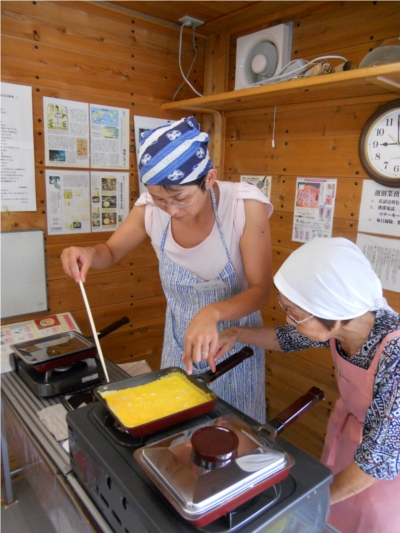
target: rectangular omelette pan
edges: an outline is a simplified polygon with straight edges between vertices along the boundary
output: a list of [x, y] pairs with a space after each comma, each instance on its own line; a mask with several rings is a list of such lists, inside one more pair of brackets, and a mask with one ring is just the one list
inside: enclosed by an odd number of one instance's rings
[[[209, 412], [213, 409], [218, 396], [205, 385], [212, 382], [254, 354], [253, 350], [249, 347], [245, 347], [241, 350], [217, 365], [215, 374], [211, 370], [195, 375], [187, 375], [185, 371], [178, 367], [171, 367], [148, 373], [98, 387], [94, 390], [94, 394], [97, 400], [99, 400], [121, 429], [135, 437], [140, 437], [172, 426], [182, 422], [202, 415]], [[199, 405], [183, 410], [179, 411], [168, 416], [151, 421], [147, 423], [132, 427], [128, 427], [124, 425], [108, 406], [106, 400], [101, 394], [107, 392], [116, 392], [147, 384], [156, 381], [173, 372], [182, 373], [193, 385], [204, 392], [209, 396], [209, 400]]]

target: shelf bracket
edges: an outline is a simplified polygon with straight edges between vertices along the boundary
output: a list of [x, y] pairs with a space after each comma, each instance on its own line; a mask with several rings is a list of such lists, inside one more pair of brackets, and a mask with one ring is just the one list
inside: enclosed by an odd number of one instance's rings
[[204, 114], [209, 114], [213, 116], [213, 120], [214, 124], [213, 131], [210, 136], [211, 143], [212, 143], [210, 152], [211, 152], [210, 156], [213, 163], [215, 167], [222, 170], [223, 158], [223, 152], [224, 126], [224, 118], [220, 112], [216, 110], [202, 107], [192, 106], [182, 106], [181, 108], [189, 111], [193, 111]]
[[392, 92], [396, 92], [400, 93], [400, 83], [393, 80], [385, 76], [379, 76], [375, 77], [372, 77], [367, 79], [367, 81], [384, 88], [389, 90]]

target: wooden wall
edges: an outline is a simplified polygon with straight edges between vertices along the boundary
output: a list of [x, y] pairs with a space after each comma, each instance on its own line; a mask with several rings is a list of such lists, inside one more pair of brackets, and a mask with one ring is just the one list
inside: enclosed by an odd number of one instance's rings
[[[91, 2], [54, 2], [1, 2], [2, 26], [2, 81], [33, 86], [33, 101], [37, 212], [11, 213], [11, 229], [42, 229], [46, 232], [46, 202], [44, 172], [44, 141], [42, 100], [44, 96], [128, 108], [131, 114], [130, 181], [130, 207], [137, 196], [138, 187], [133, 128], [133, 115], [167, 118], [181, 118], [183, 112], [167, 113], [160, 110], [160, 104], [171, 100], [182, 81], [178, 63], [179, 30]], [[128, 316], [131, 323], [102, 339], [103, 354], [116, 362], [146, 359], [153, 369], [158, 368], [162, 348], [165, 302], [158, 274], [158, 261], [148, 240], [115, 267], [107, 271], [91, 271], [87, 279], [86, 288], [96, 327], [100, 329], [124, 316]], [[110, 234], [105, 232], [79, 235], [46, 236], [46, 258], [50, 312], [25, 318], [36, 318], [48, 314], [68, 311], [72, 312], [84, 334], [91, 335], [90, 325], [78, 285], [64, 274], [59, 257], [63, 248], [71, 244], [92, 245], [107, 239]], [[198, 57], [191, 82], [198, 90], [202, 91], [205, 38], [198, 36]], [[183, 70], [187, 71], [192, 60], [192, 33], [185, 29], [183, 52]], [[186, 85], [181, 92], [182, 98], [192, 97], [192, 92]], [[7, 220], [2, 212], [2, 229], [7, 230]], [[8, 319], [6, 324], [17, 320]]]
[[[177, 59], [179, 30], [89, 2], [2, 2], [2, 80], [33, 86], [37, 213], [11, 213], [12, 229], [46, 229], [42, 111], [42, 96], [48, 96], [127, 108], [134, 114], [178, 119], [188, 112], [162, 112], [159, 105], [170, 100], [181, 81]], [[390, 97], [355, 98], [316, 104], [310, 103], [278, 107], [275, 135], [276, 149], [271, 148], [273, 107], [225, 113], [226, 127], [223, 180], [238, 181], [240, 174], [272, 174], [272, 200], [275, 210], [271, 219], [274, 274], [291, 251], [300, 245], [291, 241], [296, 176], [339, 178], [333, 234], [355, 240], [363, 179], [368, 179], [359, 162], [357, 150], [360, 131], [370, 114]], [[310, 59], [323, 54], [341, 54], [357, 64], [372, 49], [385, 44], [398, 44], [399, 2], [291, 2], [261, 2], [241, 11], [240, 17], [230, 14], [199, 28], [197, 69], [191, 81], [199, 90], [214, 91], [233, 90], [236, 44], [237, 37], [289, 20], [294, 20], [292, 58]], [[112, 269], [100, 272], [92, 271], [87, 280], [87, 291], [98, 330], [126, 314], [131, 323], [101, 340], [105, 355], [116, 362], [146, 359], [154, 370], [158, 367], [162, 345], [165, 304], [157, 272], [157, 260], [148, 241]], [[267, 393], [271, 417], [314, 384], [325, 389], [327, 399], [285, 431], [285, 438], [316, 457], [320, 456], [327, 420], [337, 392], [329, 350], [308, 351], [285, 356], [272, 352], [267, 354]], [[85, 334], [91, 334], [79, 287], [62, 272], [59, 256], [64, 247], [73, 243], [92, 245], [108, 237], [104, 234], [46, 237], [46, 251], [50, 312], [71, 311]], [[263, 311], [265, 325], [276, 325], [284, 320], [273, 299]], [[136, 162], [132, 135], [130, 181], [132, 206], [137, 193]], [[205, 45], [224, 42], [227, 38], [229, 47], [226, 64]], [[190, 35], [186, 33], [184, 70], [191, 62]], [[393, 307], [400, 310], [400, 294], [387, 292], [386, 296]], [[186, 86], [178, 99], [193, 98], [193, 93]], [[217, 57], [218, 67], [209, 63]], [[3, 230], [7, 221], [2, 213]]]
[[[275, 149], [271, 146], [274, 107], [226, 112], [226, 129], [224, 179], [238, 182], [241, 174], [272, 175], [272, 188], [271, 199], [275, 209], [271, 219], [274, 274], [293, 250], [301, 245], [291, 240], [296, 177], [338, 178], [338, 184], [333, 231], [333, 236], [343, 236], [355, 242], [356, 238], [363, 180], [368, 178], [361, 166], [358, 156], [358, 142], [361, 129], [369, 117], [381, 104], [400, 97], [394, 93], [386, 97], [355, 98], [336, 101], [288, 105], [276, 108]], [[274, 2], [281, 7], [272, 12], [260, 5], [249, 10], [254, 16], [252, 24], [244, 14], [237, 21], [230, 17], [230, 44], [228, 90], [234, 90], [236, 38], [282, 22], [294, 20], [292, 58], [303, 58], [307, 60], [323, 55], [342, 55], [357, 65], [369, 51], [383, 45], [399, 43], [400, 2]], [[266, 386], [270, 418], [314, 385], [322, 388], [327, 398], [285, 431], [283, 436], [316, 457], [320, 457], [328, 418], [338, 394], [330, 351], [313, 349], [286, 355], [276, 352], [267, 352], [266, 373]], [[273, 297], [263, 312], [264, 325], [271, 326], [284, 322], [284, 316]], [[385, 291], [385, 295], [391, 306], [400, 312], [400, 293]]]

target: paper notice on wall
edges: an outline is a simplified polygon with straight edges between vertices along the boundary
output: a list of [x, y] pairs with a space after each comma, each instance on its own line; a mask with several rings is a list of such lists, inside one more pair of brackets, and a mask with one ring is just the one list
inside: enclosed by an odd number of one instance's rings
[[78, 233], [90, 233], [90, 214], [89, 171], [55, 170], [46, 170], [47, 225], [49, 235], [53, 235]]
[[380, 279], [383, 288], [391, 291], [400, 292], [400, 239], [391, 239], [358, 233], [356, 243], [363, 253], [370, 261], [373, 269]]
[[130, 140], [129, 129], [129, 109], [104, 106], [90, 104], [90, 122], [91, 144], [91, 168], [118, 169], [129, 169]]
[[107, 172], [91, 172], [91, 183], [92, 231], [114, 231], [120, 226], [127, 217], [129, 213], [129, 173]]
[[87, 103], [44, 97], [43, 102], [45, 142], [45, 162], [46, 166], [68, 167], [89, 167], [89, 107]]
[[337, 185], [337, 179], [303, 178], [297, 178], [296, 183], [293, 230], [292, 235], [292, 240], [298, 242], [306, 242], [311, 240], [315, 237], [332, 237], [333, 219]]
[[400, 236], [400, 189], [383, 186], [372, 180], [363, 180], [363, 186], [358, 227], [358, 231], [363, 232], [380, 234], [392, 236]]
[[36, 211], [35, 173], [33, 132], [32, 97], [32, 87], [1, 82], [1, 108], [0, 117], [1, 139], [1, 210], [16, 211]]
[[261, 176], [241, 175], [240, 177], [240, 181], [250, 183], [254, 185], [258, 188], [269, 198], [271, 197], [272, 176], [268, 175]]
[[72, 331], [81, 332], [72, 315], [67, 312], [48, 316], [33, 320], [5, 325], [3, 325], [0, 333], [1, 351], [1, 373], [7, 372], [11, 370], [9, 363], [9, 356], [12, 351], [11, 345], [49, 336]]

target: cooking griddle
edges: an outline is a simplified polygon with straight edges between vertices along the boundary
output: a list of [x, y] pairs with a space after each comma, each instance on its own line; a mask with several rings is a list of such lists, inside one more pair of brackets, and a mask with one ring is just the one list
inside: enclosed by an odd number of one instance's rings
[[210, 427], [221, 428], [231, 431], [238, 439], [237, 457], [233, 458], [227, 465], [216, 469], [202, 468], [193, 461], [193, 445], [192, 440], [198, 432], [198, 427], [192, 428], [174, 436], [138, 450], [134, 453], [135, 458], [148, 474], [168, 500], [184, 518], [200, 526], [205, 525], [225, 514], [259, 493], [271, 487], [286, 477], [295, 460], [273, 441], [264, 441], [252, 432], [248, 425], [232, 414], [216, 419]]
[[[161, 493], [132, 455], [134, 450], [144, 446], [148, 446], [199, 425], [210, 425], [219, 417], [233, 414], [252, 427], [257, 423], [219, 398], [213, 411], [197, 418], [140, 439], [124, 434], [124, 440], [119, 444], [116, 434], [121, 433], [107, 423], [108, 412], [99, 401], [67, 413], [70, 442], [71, 469], [94, 503], [102, 513], [115, 533], [198, 533], [250, 533], [295, 532], [320, 533], [324, 531], [329, 504], [329, 485], [332, 479], [332, 472], [315, 459], [310, 457], [279, 437], [275, 440], [284, 450], [295, 459], [295, 463], [286, 478], [239, 507], [207, 525], [200, 528], [182, 517]], [[130, 439], [130, 445], [125, 439]]]

